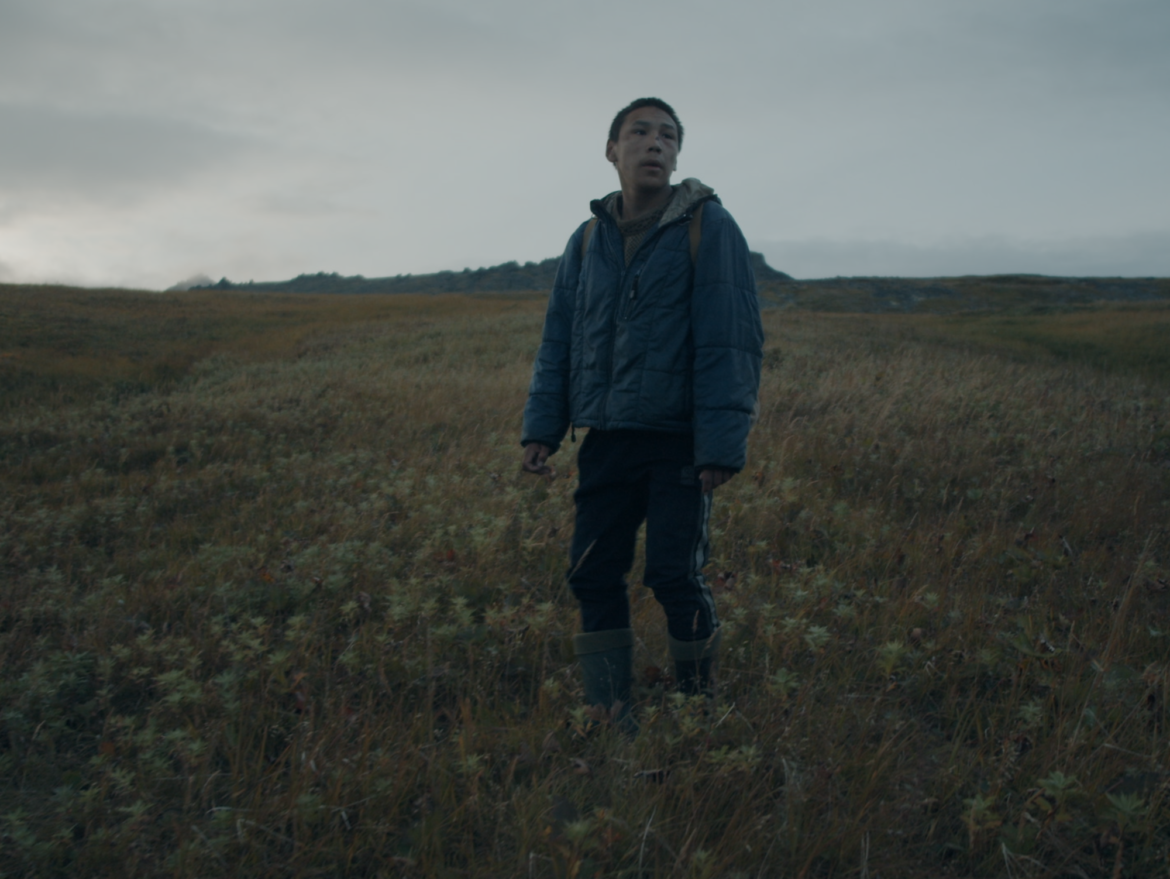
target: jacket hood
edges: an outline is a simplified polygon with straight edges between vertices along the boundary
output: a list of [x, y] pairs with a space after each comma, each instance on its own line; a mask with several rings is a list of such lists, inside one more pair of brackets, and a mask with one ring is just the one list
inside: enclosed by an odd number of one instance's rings
[[716, 197], [715, 192], [712, 188], [703, 184], [696, 178], [685, 178], [681, 183], [674, 187], [674, 194], [660, 223], [663, 227], [690, 212], [702, 202]]
[[[704, 201], [711, 199], [718, 200], [714, 190], [695, 178], [686, 178], [678, 184], [672, 185], [673, 195], [658, 225], [663, 227], [687, 214]], [[620, 190], [611, 193], [592, 203], [595, 208], [599, 207], [614, 217], [618, 198], [621, 194]]]

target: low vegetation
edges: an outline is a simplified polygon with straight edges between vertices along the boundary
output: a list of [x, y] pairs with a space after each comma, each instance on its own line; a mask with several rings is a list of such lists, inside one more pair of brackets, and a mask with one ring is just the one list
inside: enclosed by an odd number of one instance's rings
[[1144, 309], [1170, 298], [1170, 278], [1086, 278], [1027, 275], [976, 276], [925, 278], [865, 277], [800, 280], [770, 278], [757, 271], [761, 300], [766, 305], [805, 310], [841, 313], [968, 314], [975, 312], [993, 312], [1036, 315], [1092, 307], [1097, 303], [1132, 304]]
[[[1132, 339], [1167, 314], [1155, 306], [1033, 317], [1029, 331], [985, 317], [867, 316], [768, 311], [762, 418], [752, 436], [748, 469], [716, 494], [712, 578], [727, 635], [716, 704], [672, 693], [661, 612], [632, 574], [641, 733], [633, 742], [608, 729], [587, 733], [569, 644], [575, 607], [563, 584], [575, 476], [572, 444], [554, 457], [555, 479], [520, 475], [517, 425], [544, 311], [542, 298], [252, 296], [205, 291], [172, 295], [6, 288], [0, 291], [0, 869], [7, 876], [499, 876], [503, 877], [1162, 876], [1170, 853], [1167, 747], [1170, 685], [1170, 385], [1163, 367], [1131, 362]], [[1045, 339], [1075, 337], [1094, 348], [1056, 351]]]

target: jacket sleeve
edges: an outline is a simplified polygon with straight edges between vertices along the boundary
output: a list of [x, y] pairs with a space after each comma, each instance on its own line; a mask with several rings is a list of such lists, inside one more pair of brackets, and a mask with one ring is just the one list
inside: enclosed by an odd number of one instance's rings
[[570, 419], [569, 388], [572, 324], [575, 308], [576, 290], [581, 267], [581, 244], [586, 223], [583, 223], [570, 238], [560, 262], [547, 309], [541, 344], [536, 357], [526, 405], [524, 411], [521, 444], [540, 442], [556, 452], [568, 429]]
[[747, 439], [757, 401], [764, 339], [756, 288], [747, 243], [733, 218], [716, 202], [709, 202], [703, 210], [701, 240], [695, 263], [692, 306], [695, 466], [739, 471], [745, 466]]

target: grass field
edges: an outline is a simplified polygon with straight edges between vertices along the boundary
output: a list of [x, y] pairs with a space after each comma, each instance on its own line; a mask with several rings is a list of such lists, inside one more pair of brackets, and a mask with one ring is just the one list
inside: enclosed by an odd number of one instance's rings
[[1116, 305], [1024, 314], [985, 313], [974, 315], [910, 319], [920, 333], [998, 353], [1031, 359], [1045, 352], [1060, 361], [1096, 367], [1107, 371], [1135, 374], [1164, 384], [1170, 382], [1170, 302], [1154, 305]]
[[1158, 304], [1019, 316], [871, 316], [768, 311], [762, 417], [751, 439], [748, 469], [715, 495], [713, 580], [726, 632], [720, 692], [714, 709], [670, 692], [662, 615], [644, 588], [632, 586], [642, 733], [632, 742], [607, 731], [588, 735], [568, 643], [576, 618], [563, 578], [572, 523], [573, 445], [553, 458], [558, 477], [545, 481], [519, 474], [518, 423], [545, 306], [542, 297], [292, 297], [0, 288], [0, 872], [7, 876], [1009, 877], [1170, 875], [1170, 533], [1170, 392]]

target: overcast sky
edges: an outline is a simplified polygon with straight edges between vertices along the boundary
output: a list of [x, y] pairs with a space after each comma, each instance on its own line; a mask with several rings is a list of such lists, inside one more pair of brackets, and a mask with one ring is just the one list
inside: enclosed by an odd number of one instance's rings
[[0, 0], [0, 281], [60, 281], [162, 288], [197, 273], [236, 280], [277, 280], [316, 270], [379, 277], [558, 256], [592, 199], [617, 187], [603, 153], [609, 120], [631, 98], [653, 94], [673, 103], [687, 129], [676, 180], [692, 175], [714, 187], [750, 241], [774, 266], [798, 277], [1036, 272], [1054, 274], [1170, 275], [1170, 2], [1163, 0], [670, 0], [426, 0]]

